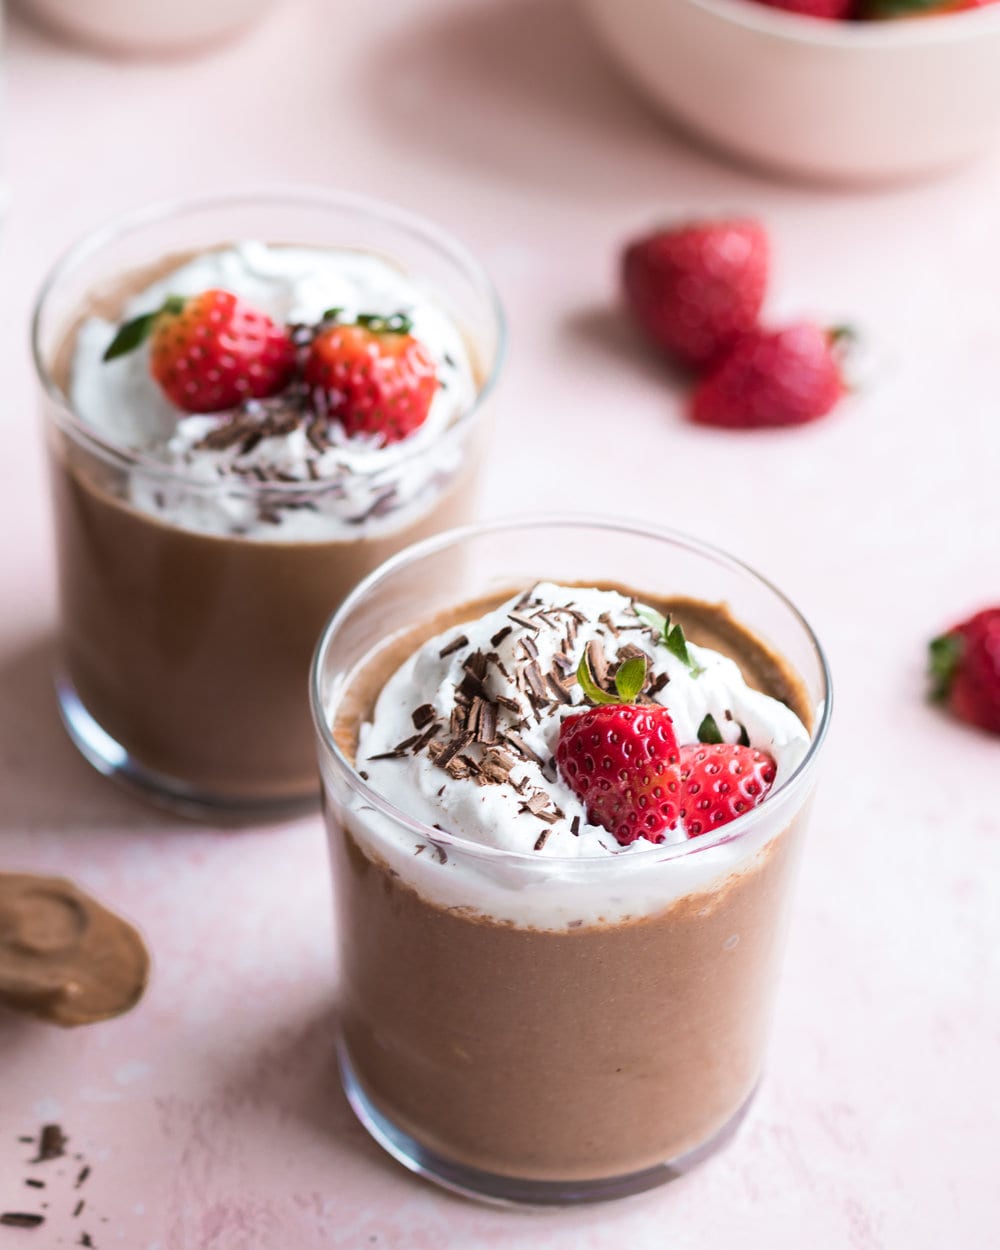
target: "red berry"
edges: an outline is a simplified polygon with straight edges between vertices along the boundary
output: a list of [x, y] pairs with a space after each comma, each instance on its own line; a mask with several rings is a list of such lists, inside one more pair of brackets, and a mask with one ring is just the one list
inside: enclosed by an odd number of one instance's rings
[[562, 778], [585, 804], [588, 820], [610, 831], [621, 845], [629, 845], [641, 836], [654, 843], [663, 842], [666, 831], [677, 823], [678, 751], [672, 721], [663, 707], [617, 704], [591, 708], [565, 719], [561, 724], [556, 759]]
[[828, 414], [845, 392], [840, 360], [832, 333], [810, 322], [800, 322], [777, 331], [755, 330], [743, 335], [721, 361], [697, 386], [692, 399], [691, 416], [695, 422], [706, 425], [742, 429], [801, 425]]
[[680, 783], [679, 809], [688, 837], [695, 837], [730, 822], [762, 802], [774, 782], [776, 771], [774, 760], [767, 754], [750, 747], [726, 743], [687, 745], [681, 748], [679, 765]]
[[697, 223], [655, 233], [630, 244], [623, 257], [623, 275], [626, 300], [635, 317], [651, 339], [683, 363], [700, 368], [711, 363], [742, 333], [756, 326], [767, 283], [770, 245], [763, 227], [752, 219]]
[[152, 374], [172, 403], [188, 412], [215, 412], [237, 406], [246, 399], [273, 396], [287, 384], [295, 365], [295, 348], [287, 334], [265, 315], [231, 293], [221, 290], [210, 290], [184, 301], [176, 312], [172, 303], [157, 316], [150, 339], [150, 366]]
[[339, 420], [348, 436], [360, 434], [378, 435], [384, 445], [401, 441], [425, 422], [438, 386], [435, 364], [426, 347], [409, 333], [408, 323], [402, 318], [364, 317], [352, 324], [336, 324], [321, 330], [314, 340], [305, 367], [305, 377], [313, 391], [315, 403]]
[[931, 643], [931, 671], [935, 681], [935, 693], [959, 719], [995, 733], [1000, 733], [1000, 606], [981, 611]]
[[758, 0], [758, 2], [771, 7], [806, 16], [828, 20], [847, 20], [855, 16], [855, 0]]

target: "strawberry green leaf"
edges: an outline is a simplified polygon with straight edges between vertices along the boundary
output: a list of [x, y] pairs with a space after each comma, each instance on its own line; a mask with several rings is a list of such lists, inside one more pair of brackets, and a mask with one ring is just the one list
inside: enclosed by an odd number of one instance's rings
[[329, 321], [334, 322], [338, 320], [345, 310], [341, 307], [334, 306], [324, 311], [321, 318], [321, 322], [325, 322]]
[[932, 682], [931, 697], [936, 700], [943, 700], [947, 697], [951, 684], [960, 662], [963, 650], [963, 640], [959, 634], [947, 634], [933, 640], [929, 645], [929, 671]]
[[105, 362], [115, 359], [131, 352], [141, 345], [149, 335], [155, 321], [159, 315], [159, 311], [142, 315], [122, 324], [103, 356]]
[[698, 727], [697, 735], [699, 743], [712, 744], [723, 743], [723, 738], [716, 721], [711, 713], [707, 713]]
[[738, 745], [745, 747], [751, 747], [751, 742], [746, 727], [741, 723], [739, 723], [740, 733], [738, 740]]
[[659, 638], [671, 653], [689, 668], [695, 678], [705, 670], [700, 666], [690, 657], [682, 627], [678, 624], [672, 624], [670, 618], [645, 605], [637, 604], [634, 609], [637, 615]]
[[622, 703], [632, 703], [646, 684], [646, 658], [635, 656], [621, 664], [615, 675], [615, 686]]
[[410, 334], [412, 330], [412, 320], [402, 312], [388, 315], [376, 314], [359, 314], [356, 319], [356, 324], [377, 334]]
[[668, 623], [666, 618], [656, 610], [643, 604], [635, 604], [635, 613], [662, 641]]
[[576, 673], [577, 679], [585, 695], [592, 703], [600, 705], [616, 705], [620, 700], [616, 697], [608, 694], [599, 687], [594, 679], [585, 653], [581, 660]]

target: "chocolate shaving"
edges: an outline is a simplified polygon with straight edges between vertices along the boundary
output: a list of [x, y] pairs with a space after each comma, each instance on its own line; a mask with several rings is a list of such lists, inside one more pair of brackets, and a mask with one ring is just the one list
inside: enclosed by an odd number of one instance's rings
[[536, 660], [532, 660], [524, 669], [524, 676], [534, 700], [537, 704], [542, 705], [551, 702], [546, 686], [545, 680]]
[[463, 634], [458, 636], [439, 651], [439, 658], [445, 658], [455, 652], [468, 645], [469, 639]]
[[495, 704], [505, 708], [519, 716], [521, 715], [522, 709], [517, 700], [509, 696], [503, 695], [495, 695], [494, 700]]
[[580, 819], [579, 815], [575, 815], [572, 819], [570, 827], [571, 833], [574, 836], [579, 836], [580, 828]]
[[477, 728], [477, 740], [481, 743], [488, 745], [494, 744], [497, 739], [497, 713], [495, 705], [485, 700], [481, 706]]
[[437, 719], [437, 714], [433, 706], [429, 703], [425, 703], [413, 711], [412, 715], [412, 719], [415, 729], [422, 730], [433, 721]]
[[66, 1144], [68, 1140], [58, 1124], [48, 1124], [43, 1126], [40, 1137], [37, 1156], [30, 1162], [37, 1163], [59, 1158], [64, 1156]]
[[419, 740], [421, 735], [412, 735], [398, 744], [393, 750], [395, 754], [399, 755], [404, 754], [411, 750]]
[[516, 753], [520, 755], [525, 759], [529, 759], [539, 764], [543, 764], [543, 760], [523, 739], [520, 735], [513, 731], [509, 730], [501, 736], [501, 740], [505, 742], [514, 749]]
[[485, 753], [480, 764], [480, 775], [487, 782], [501, 784], [509, 780], [510, 773], [517, 762], [509, 755], [500, 749], [492, 749]]
[[537, 645], [532, 637], [528, 636], [519, 640], [519, 644], [525, 655], [529, 659], [537, 659], [539, 652]]
[[597, 639], [593, 639], [587, 644], [586, 653], [591, 673], [597, 685], [603, 688], [607, 679], [608, 671], [607, 661], [602, 647]]
[[620, 632], [618, 627], [613, 621], [609, 612], [605, 612], [598, 618], [600, 623], [604, 625], [613, 635], [617, 636]]
[[85, 1204], [85, 1200], [81, 1198], [78, 1201], [72, 1213], [72, 1217], [77, 1218], [83, 1211]]
[[412, 754], [416, 755], [425, 748], [428, 744], [440, 731], [441, 725], [437, 723], [430, 726], [426, 731], [415, 740], [412, 749]]
[[507, 614], [509, 620], [527, 629], [537, 632], [540, 628], [538, 623], [525, 616], [513, 612]]
[[650, 694], [655, 694], [660, 692], [669, 682], [669, 676], [666, 672], [662, 672], [654, 680], [649, 689]]
[[564, 704], [570, 704], [572, 701], [572, 697], [569, 691], [563, 683], [563, 679], [557, 672], [553, 671], [548, 674], [546, 678], [549, 687], [557, 702]]
[[480, 682], [485, 678], [488, 668], [488, 658], [484, 652], [477, 650], [468, 656], [463, 664], [463, 668], [467, 674], [472, 675], [476, 680]]
[[438, 753], [434, 753], [434, 761], [437, 766], [444, 768], [461, 752], [467, 749], [473, 741], [473, 734], [467, 730], [465, 730], [458, 735]]
[[24, 1183], [28, 1186], [34, 1188], [45, 1188], [45, 1182], [39, 1179], [31, 1178], [26, 1178]]
[[547, 828], [540, 833], [534, 844], [534, 850], [537, 852], [542, 850], [552, 831]]
[[491, 637], [490, 641], [492, 646], [497, 647], [506, 638], [512, 633], [512, 627], [508, 625], [503, 627], [495, 634]]
[[30, 1228], [38, 1227], [44, 1223], [45, 1217], [39, 1214], [16, 1212], [5, 1212], [0, 1215], [0, 1225], [9, 1227]]
[[617, 657], [620, 664], [629, 659], [636, 658], [640, 658], [644, 660], [648, 660], [647, 654], [640, 648], [634, 644], [627, 644], [618, 651]]

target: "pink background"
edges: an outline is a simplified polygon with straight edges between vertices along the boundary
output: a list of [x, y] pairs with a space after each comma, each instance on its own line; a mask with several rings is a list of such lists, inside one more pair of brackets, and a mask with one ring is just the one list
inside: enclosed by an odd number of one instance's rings
[[[156, 957], [152, 987], [139, 1009], [119, 1021], [71, 1033], [0, 1015], [0, 1210], [48, 1208], [49, 1222], [35, 1233], [0, 1227], [0, 1247], [70, 1245], [86, 1230], [104, 1250], [308, 1250], [325, 1246], [439, 1248], [786, 1250], [989, 1250], [1000, 1245], [996, 1165], [1000, 1014], [1000, 831], [995, 798], [1000, 742], [954, 724], [922, 701], [925, 639], [969, 611], [997, 599], [1000, 153], [936, 185], [850, 194], [782, 185], [723, 164], [664, 128], [606, 66], [568, 0], [400, 0], [388, 5], [285, 3], [244, 40], [204, 59], [163, 65], [104, 61], [53, 43], [14, 20], [8, 33], [7, 167], [16, 199], [0, 240], [4, 376], [0, 649], [0, 864], [73, 876], [140, 924]], [[554, 505], [623, 513], [693, 531], [754, 563], [801, 604], [830, 651], [838, 704], [797, 905], [767, 1078], [748, 1122], [730, 1151], [666, 1190], [605, 1208], [531, 1215], [482, 1209], [436, 1192], [389, 1163], [351, 1119], [330, 1066], [335, 978], [324, 845], [318, 819], [242, 834], [192, 827], [147, 810], [92, 773], [63, 738], [48, 683], [54, 604], [47, 497], [25, 333], [31, 296], [54, 255], [83, 230], [153, 197], [277, 181], [307, 181], [382, 195], [439, 219], [475, 249], [496, 276], [512, 325], [498, 437], [482, 502], [483, 516]], [[614, 268], [620, 242], [653, 220], [734, 209], [759, 213], [772, 229], [777, 255], [772, 314], [807, 312], [862, 325], [874, 350], [871, 385], [815, 429], [752, 437], [710, 434], [684, 423], [682, 389], [618, 320]], [[76, 1160], [28, 1170], [17, 1136], [58, 1118], [93, 1172], [75, 1192]], [[549, 476], [547, 455], [524, 456], [526, 445], [574, 455], [572, 475]], [[28, 1173], [49, 1179], [45, 1193], [22, 1187]]]

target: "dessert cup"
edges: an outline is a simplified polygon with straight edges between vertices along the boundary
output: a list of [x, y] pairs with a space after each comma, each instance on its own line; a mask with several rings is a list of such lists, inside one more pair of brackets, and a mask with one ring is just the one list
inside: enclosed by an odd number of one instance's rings
[[[57, 265], [42, 289], [34, 318], [33, 343], [51, 466], [62, 620], [62, 656], [56, 682], [63, 720], [75, 744], [98, 770], [140, 787], [149, 798], [185, 811], [278, 816], [317, 799], [318, 791], [312, 728], [305, 693], [310, 657], [324, 620], [358, 581], [400, 547], [468, 518], [492, 390], [502, 354], [502, 315], [491, 283], [474, 259], [442, 230], [400, 210], [355, 196], [300, 190], [170, 204], [132, 214], [87, 237]], [[311, 248], [388, 261], [444, 312], [467, 348], [475, 398], [432, 440], [385, 449], [394, 455], [333, 478], [291, 481], [206, 473], [130, 446], [83, 417], [70, 396], [74, 351], [89, 315], [120, 321], [126, 300], [179, 263], [247, 239], [264, 240], [274, 248]]]
[[[388, 1152], [410, 1169], [463, 1194], [500, 1203], [570, 1204], [631, 1195], [683, 1173], [728, 1140], [746, 1111], [761, 1074], [794, 871], [831, 705], [826, 659], [806, 622], [779, 592], [741, 563], [681, 535], [620, 522], [569, 517], [518, 520], [467, 528], [426, 541], [393, 558], [352, 593], [325, 628], [314, 660], [311, 687], [333, 868], [341, 978], [340, 1064], [345, 1091], [359, 1119]], [[435, 823], [423, 823], [375, 790], [354, 762], [358, 731], [390, 674], [427, 639], [470, 621], [542, 578], [570, 587], [620, 587], [674, 613], [691, 640], [731, 653], [752, 685], [772, 687], [809, 728], [799, 761], [754, 810], [698, 838], [598, 856], [554, 858], [528, 843], [523, 853], [480, 844]]]

